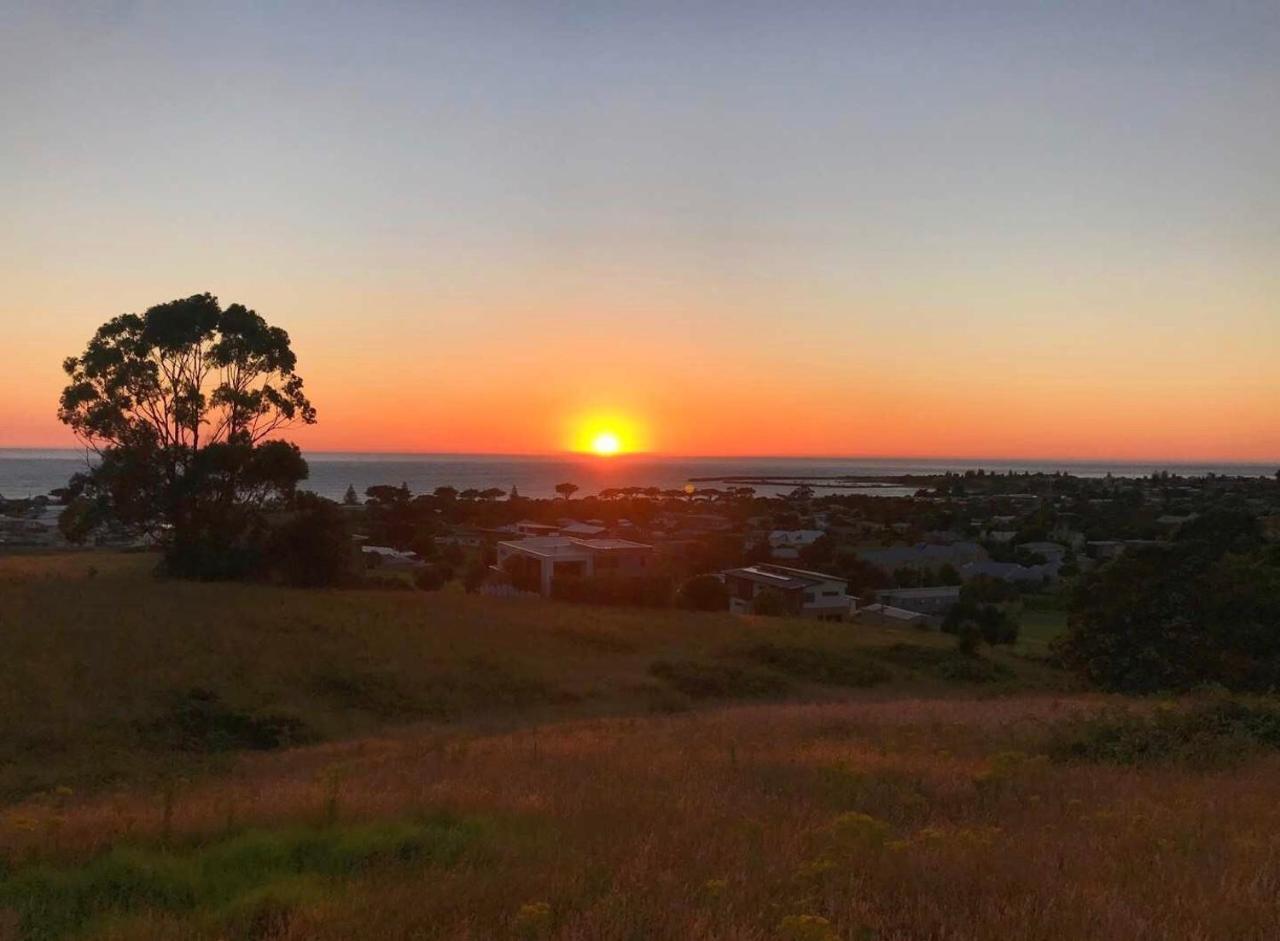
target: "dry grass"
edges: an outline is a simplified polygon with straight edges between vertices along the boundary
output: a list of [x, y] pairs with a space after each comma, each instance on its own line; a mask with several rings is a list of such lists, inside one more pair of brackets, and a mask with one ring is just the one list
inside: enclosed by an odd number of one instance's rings
[[[725, 662], [756, 668], [742, 653], [766, 640], [814, 650], [858, 653], [896, 643], [945, 649], [951, 641], [938, 635], [668, 611], [623, 610], [466, 596], [456, 589], [440, 592], [298, 591], [260, 586], [160, 582], [150, 577], [151, 556], [96, 554], [0, 557], [0, 645], [7, 663], [0, 675], [0, 800], [61, 785], [99, 787], [217, 764], [227, 738], [243, 738], [246, 724], [286, 722], [292, 739], [338, 740], [412, 722], [522, 724], [562, 717], [689, 708], [691, 699], [650, 672], [657, 660], [705, 663], [711, 673]], [[193, 731], [187, 722], [197, 689], [217, 696], [210, 729]], [[939, 688], [925, 670], [895, 668], [896, 687]], [[818, 696], [831, 694], [801, 677], [785, 677], [791, 695]], [[1005, 657], [1026, 682], [1042, 682], [1046, 671]]]
[[[494, 855], [445, 871], [407, 867], [349, 881], [293, 909], [277, 936], [295, 938], [775, 939], [789, 936], [880, 939], [1273, 938], [1279, 933], [1280, 811], [1270, 793], [1280, 761], [1266, 757], [1224, 776], [1170, 769], [1145, 770], [1049, 765], [1033, 753], [1047, 723], [1098, 705], [1094, 698], [1019, 697], [1007, 699], [755, 706], [669, 717], [588, 720], [491, 736], [447, 738], [416, 732], [241, 760], [233, 774], [190, 786], [177, 796], [169, 827], [174, 841], [216, 840], [231, 824], [279, 827], [323, 818], [335, 793], [340, 821], [403, 819], [438, 810], [505, 823]], [[163, 832], [164, 800], [155, 794], [127, 793], [56, 808], [40, 803], [12, 811], [1, 839], [11, 860], [35, 851], [85, 859], [121, 840], [156, 842]], [[202, 918], [155, 915], [132, 919], [102, 937], [218, 938], [221, 926]]]
[[[116, 750], [125, 773], [116, 787], [91, 774], [92, 789], [50, 789], [0, 806], [0, 895], [36, 876], [65, 897], [92, 883], [76, 937], [106, 939], [558, 939], [562, 941], [806, 941], [1260, 939], [1280, 938], [1280, 807], [1272, 795], [1280, 757], [1258, 755], [1229, 771], [1050, 763], [1042, 754], [1056, 724], [1112, 702], [1099, 697], [1041, 691], [987, 696], [908, 672], [871, 691], [794, 687], [813, 701], [723, 705], [671, 714], [650, 713], [653, 659], [717, 659], [727, 646], [768, 637], [849, 654], [904, 641], [903, 634], [833, 635], [827, 627], [676, 614], [503, 604], [453, 595], [306, 594], [224, 586], [158, 585], [122, 569], [77, 581], [74, 564], [52, 577], [0, 578], [6, 647], [17, 651], [29, 676], [4, 676], [6, 737], [29, 725], [60, 745], [55, 772], [76, 769]], [[158, 785], [136, 769], [175, 756], [130, 739], [130, 720], [151, 715], [154, 694], [198, 681], [240, 708], [296, 711], [333, 742], [272, 752], [227, 754], [216, 771]], [[309, 680], [338, 661], [385, 672], [394, 691], [451, 678], [453, 721], [416, 721], [314, 698]], [[155, 871], [169, 864], [198, 879], [246, 848], [278, 846], [258, 891], [214, 902], [157, 893]], [[480, 834], [458, 853], [377, 854], [373, 833], [429, 834], [428, 820], [457, 820], [439, 832]], [[69, 937], [49, 916], [19, 917], [0, 900], [0, 939]], [[304, 865], [288, 854], [298, 841], [349, 847], [350, 867]], [[503, 649], [504, 678], [466, 687], [473, 657]], [[512, 689], [556, 690], [564, 700], [485, 702]]]

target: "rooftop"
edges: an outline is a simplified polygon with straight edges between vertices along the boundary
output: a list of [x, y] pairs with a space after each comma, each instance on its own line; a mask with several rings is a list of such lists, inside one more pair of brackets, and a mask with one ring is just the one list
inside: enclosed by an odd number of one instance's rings
[[915, 588], [897, 588], [883, 589], [877, 592], [878, 595], [912, 599], [941, 598], [959, 596], [960, 586], [939, 586]]

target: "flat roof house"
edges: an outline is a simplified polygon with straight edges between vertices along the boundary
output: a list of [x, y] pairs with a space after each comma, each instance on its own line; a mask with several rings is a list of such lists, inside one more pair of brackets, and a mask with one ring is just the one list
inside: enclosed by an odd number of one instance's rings
[[752, 602], [762, 591], [774, 589], [786, 599], [790, 612], [795, 615], [823, 620], [840, 621], [849, 616], [855, 605], [854, 599], [847, 592], [847, 581], [837, 576], [768, 563], [761, 563], [750, 566], [727, 570], [721, 573], [729, 591], [731, 612], [750, 613]]
[[943, 615], [960, 600], [960, 586], [939, 586], [933, 587], [887, 589], [876, 592], [877, 600], [884, 606], [930, 615]]
[[653, 546], [623, 539], [583, 539], [561, 536], [534, 536], [518, 540], [499, 542], [496, 547], [497, 569], [510, 575], [516, 587], [539, 592], [545, 597], [550, 597], [553, 578], [562, 576], [581, 577], [606, 574], [633, 575], [646, 574], [652, 566]]

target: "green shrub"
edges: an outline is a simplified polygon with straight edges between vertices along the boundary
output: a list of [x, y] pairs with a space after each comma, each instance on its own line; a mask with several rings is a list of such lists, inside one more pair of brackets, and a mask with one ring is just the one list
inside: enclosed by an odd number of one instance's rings
[[224, 703], [216, 692], [200, 688], [165, 696], [162, 714], [150, 722], [141, 723], [139, 729], [144, 739], [155, 746], [191, 752], [210, 753], [243, 749], [268, 750], [315, 741], [315, 736], [299, 718], [278, 714], [254, 714], [233, 709]]
[[265, 557], [268, 575], [295, 587], [337, 586], [351, 583], [355, 577], [356, 557], [344, 513], [336, 504], [310, 494], [300, 494], [298, 500], [299, 508], [287, 521], [271, 532]]
[[982, 640], [991, 645], [1004, 644], [1012, 645], [1017, 642], [1021, 628], [1016, 619], [1007, 611], [993, 604], [977, 603], [963, 600], [951, 607], [943, 621], [941, 628], [942, 632], [963, 636], [967, 633], [965, 629], [971, 625], [975, 627]]
[[688, 660], [678, 661], [659, 660], [653, 663], [649, 672], [691, 698], [763, 697], [781, 694], [790, 687], [785, 679], [772, 673], [741, 668], [728, 664]]
[[363, 671], [351, 669], [334, 669], [316, 674], [309, 684], [312, 693], [344, 709], [358, 709], [385, 719], [410, 718], [440, 713], [439, 705], [424, 703], [400, 684], [395, 673], [376, 671]]
[[688, 610], [703, 611], [718, 611], [727, 610], [729, 603], [729, 592], [723, 580], [713, 575], [704, 574], [694, 576], [683, 583], [677, 594], [677, 605]]
[[414, 584], [419, 590], [428, 591], [436, 591], [443, 588], [447, 580], [445, 573], [439, 565], [428, 565], [419, 571], [414, 580]]
[[263, 937], [267, 929], [286, 926], [296, 908], [318, 894], [309, 891], [315, 880], [351, 878], [379, 867], [414, 865], [452, 866], [480, 846], [484, 831], [478, 823], [444, 816], [421, 821], [278, 831], [251, 831], [224, 841], [182, 851], [163, 851], [142, 847], [118, 847], [79, 867], [23, 866], [0, 878], [0, 909], [15, 912], [23, 941], [52, 941], [85, 931], [97, 919], [153, 912], [214, 914], [237, 938]]
[[887, 647], [869, 649], [868, 654], [891, 664], [921, 672], [951, 682], [976, 683], [988, 683], [1010, 678], [1013, 674], [1008, 667], [975, 654], [967, 655], [957, 650], [905, 644], [895, 644]]
[[1214, 683], [1232, 690], [1259, 692], [1280, 688], [1280, 553], [1262, 545], [1257, 518], [1245, 512], [1219, 510], [1207, 512], [1183, 526], [1172, 544], [1130, 551], [1081, 578], [1073, 595], [1067, 633], [1054, 646], [1063, 663], [1090, 682], [1110, 690], [1145, 693], [1163, 690], [1186, 690]]
[[1049, 753], [1057, 761], [1081, 760], [1123, 765], [1179, 763], [1200, 767], [1215, 767], [1232, 763], [1259, 749], [1280, 749], [1280, 703], [1260, 701], [1219, 700], [1182, 709], [1166, 707], [1144, 713], [1125, 708], [1114, 708], [1083, 718], [1066, 721], [1057, 725], [1050, 736]]
[[853, 687], [869, 687], [888, 680], [892, 675], [884, 666], [869, 659], [865, 654], [843, 651], [820, 650], [811, 648], [764, 643], [748, 649], [745, 654], [755, 661], [775, 671], [794, 677], [826, 684]]

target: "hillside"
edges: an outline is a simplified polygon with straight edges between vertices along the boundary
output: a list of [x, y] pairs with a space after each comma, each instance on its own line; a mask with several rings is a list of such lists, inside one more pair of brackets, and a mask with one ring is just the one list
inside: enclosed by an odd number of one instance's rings
[[933, 694], [955, 686], [1004, 687], [1062, 681], [1042, 667], [1007, 655], [969, 663], [951, 653], [952, 640], [937, 634], [664, 610], [646, 611], [467, 596], [453, 586], [442, 592], [302, 591], [260, 586], [161, 581], [151, 577], [152, 556], [123, 554], [0, 556], [0, 638], [9, 666], [0, 677], [0, 797], [62, 785], [81, 787], [140, 780], [237, 751], [336, 740], [411, 723], [500, 727], [575, 716], [676, 711], [719, 700], [901, 695], [903, 689]]
[[1272, 706], [1177, 702], [1114, 711], [1120, 700], [1071, 691], [1054, 670], [1007, 654], [969, 662], [939, 635], [782, 621], [490, 600], [451, 592], [314, 592], [153, 580], [145, 556], [86, 555], [0, 558], [0, 629], [13, 666], [2, 673], [3, 801], [0, 805], [0, 939], [468, 939], [842, 941], [877, 939], [1269, 938], [1280, 930], [1274, 899], [1280, 813], [1269, 795], [1280, 721]]

